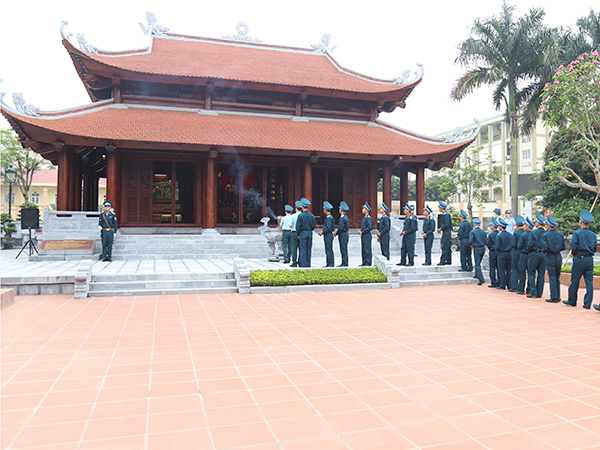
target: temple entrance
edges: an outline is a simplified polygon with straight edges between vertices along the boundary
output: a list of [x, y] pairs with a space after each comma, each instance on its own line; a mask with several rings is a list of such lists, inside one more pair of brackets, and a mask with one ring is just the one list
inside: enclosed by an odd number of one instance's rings
[[340, 168], [313, 168], [313, 190], [312, 194], [313, 202], [313, 207], [312, 211], [319, 224], [323, 224], [324, 220], [323, 205], [323, 201], [329, 201], [334, 207], [331, 212], [337, 224], [339, 217], [339, 203], [343, 200], [344, 188], [344, 169]]
[[272, 223], [276, 220], [277, 216], [283, 214], [287, 189], [285, 181], [287, 177], [287, 167], [241, 164], [217, 164], [217, 224], [235, 224], [239, 225], [260, 224], [260, 219], [267, 215], [271, 217]]

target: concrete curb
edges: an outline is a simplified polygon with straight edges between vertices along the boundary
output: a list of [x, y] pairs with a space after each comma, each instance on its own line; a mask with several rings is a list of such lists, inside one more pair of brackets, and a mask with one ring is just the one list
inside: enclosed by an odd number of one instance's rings
[[335, 284], [313, 285], [272, 286], [262, 286], [250, 287], [250, 293], [253, 294], [278, 293], [313, 292], [334, 291], [367, 290], [386, 289], [392, 288], [392, 283], [355, 283], [353, 284]]

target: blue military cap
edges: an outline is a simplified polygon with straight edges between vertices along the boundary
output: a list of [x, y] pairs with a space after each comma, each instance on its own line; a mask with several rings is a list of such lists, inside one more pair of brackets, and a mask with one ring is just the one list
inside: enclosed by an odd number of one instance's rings
[[293, 211], [293, 207], [290, 205], [285, 205], [284, 209], [285, 209], [286, 212], [291, 212]]
[[340, 209], [343, 211], [348, 211], [349, 209], [349, 208], [348, 204], [344, 201], [343, 200], [340, 204]]
[[462, 217], [466, 219], [468, 216], [468, 215], [464, 210], [460, 210], [460, 217]]
[[363, 209], [364, 207], [367, 211], [371, 211], [371, 207], [369, 206], [368, 202], [364, 202], [366, 203], [363, 205]]
[[531, 228], [535, 227], [533, 222], [530, 218], [526, 218], [525, 220], [525, 224], [529, 226]]
[[295, 201], [295, 207], [297, 208], [301, 208], [302, 206], [302, 204], [300, 200], [296, 200], [298, 201]]
[[491, 222], [492, 226], [497, 227], [498, 227], [498, 220], [495, 218], [493, 218]]
[[506, 209], [508, 210], [505, 210], [505, 214], [512, 214], [512, 211], [510, 209]]
[[589, 210], [582, 210], [580, 213], [580, 220], [585, 223], [590, 223], [594, 221], [594, 218], [592, 214]]
[[538, 213], [535, 220], [542, 225], [546, 224], [545, 223], [545, 221], [544, 216]]
[[481, 225], [481, 220], [479, 218], [475, 218], [472, 220], [472, 224], [475, 225]]
[[496, 208], [492, 211], [496, 214], [499, 215], [501, 214], [501, 212], [500, 208]]
[[424, 210], [430, 213], [431, 215], [432, 211], [429, 206], [425, 206]]
[[557, 221], [550, 215], [547, 218], [547, 222], [552, 228], [556, 228], [558, 225]]
[[330, 202], [326, 201], [324, 201], [323, 206], [324, 209], [330, 211], [333, 207], [333, 206]]
[[440, 200], [439, 203], [439, 207], [443, 209], [446, 209], [447, 208], [447, 204], [444, 202]]
[[407, 209], [407, 210], [412, 212], [414, 209], [414, 207], [407, 203], [404, 208]]
[[522, 215], [517, 215], [515, 218], [515, 220], [516, 224], [520, 226], [524, 225], [525, 221], [524, 217], [520, 216]]
[[508, 222], [504, 219], [500, 217], [498, 220], [498, 225], [505, 228], [508, 226]]
[[311, 205], [311, 203], [308, 199], [304, 198], [303, 198], [300, 200], [302, 207], [307, 207]]
[[113, 202], [108, 201], [104, 201], [103, 206], [113, 206], [112, 203]]
[[383, 201], [382, 203], [381, 210], [382, 208], [385, 212], [389, 212], [389, 209]]

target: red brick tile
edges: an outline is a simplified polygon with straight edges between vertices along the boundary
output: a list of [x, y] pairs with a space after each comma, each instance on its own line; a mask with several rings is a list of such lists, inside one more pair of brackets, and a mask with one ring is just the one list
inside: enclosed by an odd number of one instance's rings
[[145, 414], [141, 416], [133, 416], [95, 420], [91, 420], [87, 426], [83, 438], [85, 440], [92, 440], [116, 438], [131, 436], [145, 435], [147, 418]]
[[388, 450], [392, 449], [396, 450], [413, 449], [415, 446], [397, 431], [391, 428], [383, 428], [385, 429], [371, 430], [344, 434], [340, 437], [354, 450]]
[[334, 431], [330, 427], [321, 417], [305, 417], [301, 418], [297, 418], [280, 420], [273, 420], [268, 422], [278, 441], [286, 441], [300, 439], [306, 439], [314, 437], [333, 435]]
[[233, 407], [228, 407], [212, 409], [207, 409], [206, 414], [208, 422], [211, 427], [227, 426], [234, 425], [261, 422], [264, 420], [260, 410], [254, 405], [238, 406]]
[[32, 447], [40, 447], [45, 445], [69, 443], [78, 441], [84, 429], [86, 421], [79, 422], [57, 423], [39, 426], [29, 426], [25, 428], [17, 438], [11, 448]]
[[[211, 428], [212, 437], [215, 449], [225, 449], [231, 447], [237, 447], [257, 445], [276, 442], [275, 438], [265, 423], [260, 423], [245, 424]], [[169, 447], [162, 447], [163, 449]]]
[[399, 405], [384, 407], [379, 407], [374, 409], [377, 413], [392, 425], [395, 426], [405, 425], [424, 422], [430, 422], [438, 419], [438, 416], [427, 408], [417, 403], [408, 403]]
[[444, 421], [438, 420], [436, 421], [410, 424], [397, 427], [398, 431], [407, 439], [419, 447], [431, 446], [465, 440], [468, 436], [451, 425]]
[[[198, 430], [173, 431], [165, 433], [151, 434], [148, 437], [148, 443], [147, 450], [183, 449], [208, 450], [213, 450], [213, 449], [207, 429], [196, 429]], [[216, 447], [220, 449], [225, 447]]]
[[375, 412], [370, 410], [359, 410], [357, 411], [353, 411], [324, 415], [323, 419], [329, 423], [338, 434], [360, 431], [375, 429], [385, 428], [389, 426], [385, 419]]
[[107, 439], [92, 441], [83, 441], [79, 447], [75, 447], [81, 450], [104, 450], [108, 449], [121, 450], [145, 450], [145, 436], [128, 436], [128, 437], [112, 439]]
[[201, 429], [207, 428], [207, 424], [205, 416], [202, 411], [183, 411], [185, 412], [180, 412], [160, 414], [151, 414], [148, 419], [148, 433], [152, 434], [157, 433], [165, 433], [179, 431]]

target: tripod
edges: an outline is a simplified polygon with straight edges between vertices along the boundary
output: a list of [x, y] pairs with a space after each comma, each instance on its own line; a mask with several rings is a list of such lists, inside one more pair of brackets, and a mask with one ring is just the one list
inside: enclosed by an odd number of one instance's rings
[[15, 258], [16, 260], [20, 255], [20, 254], [24, 251], [26, 247], [29, 247], [29, 256], [30, 256], [35, 252], [37, 255], [38, 251], [32, 239], [31, 233], [32, 229], [33, 228], [29, 228], [29, 240], [23, 244], [22, 248], [19, 252]]

